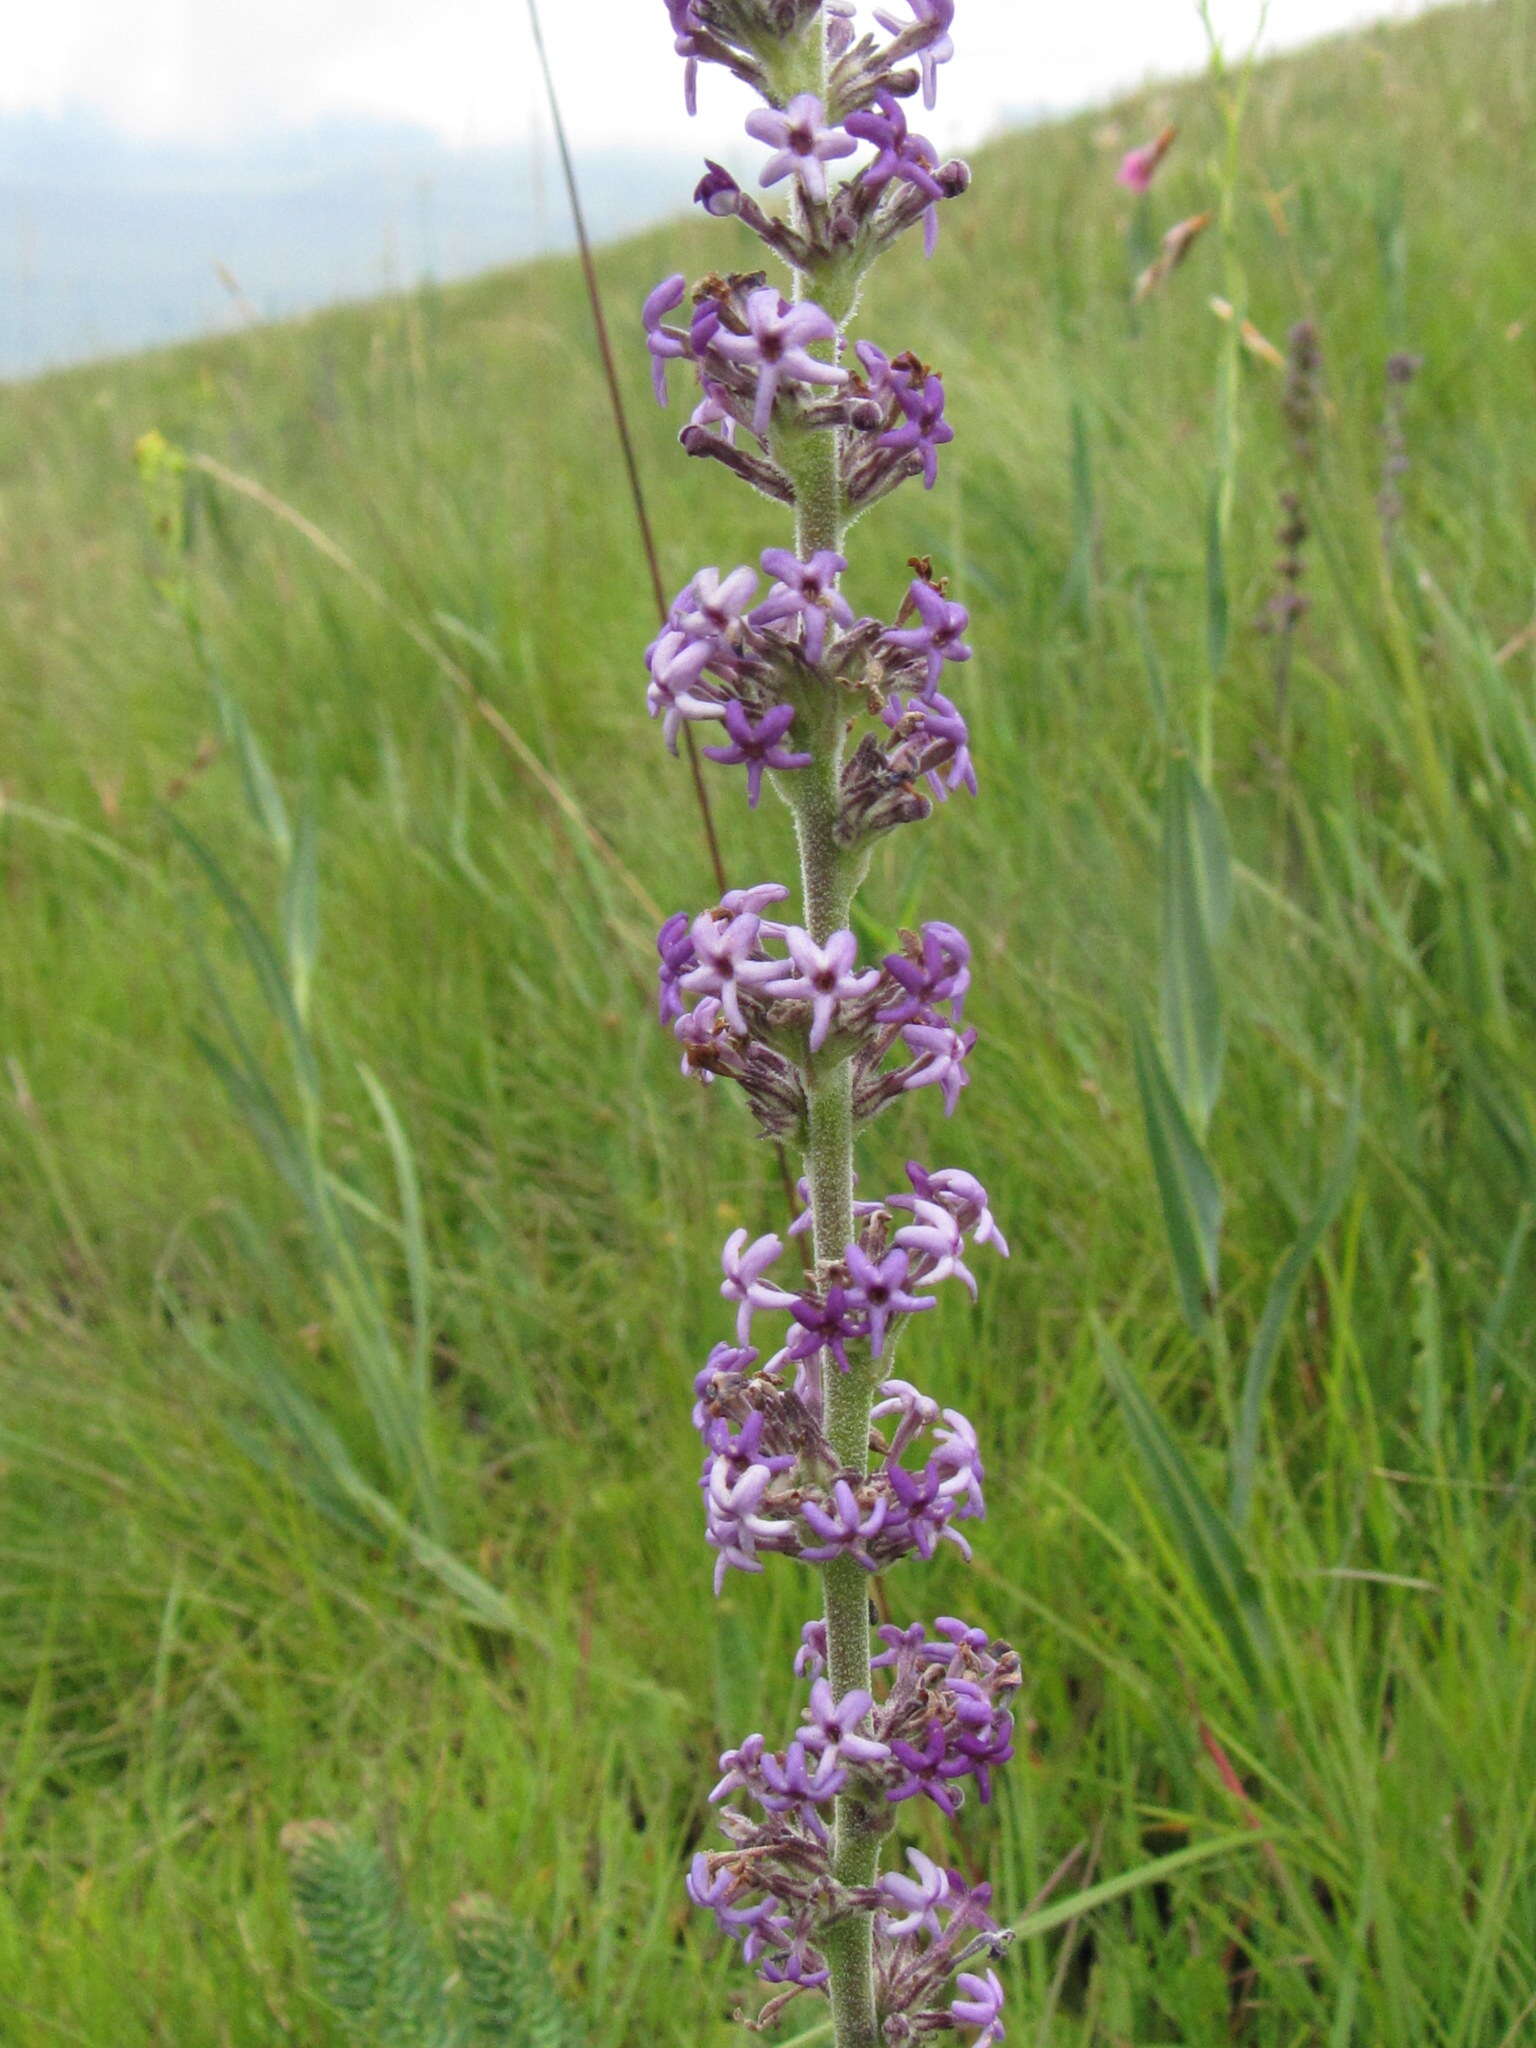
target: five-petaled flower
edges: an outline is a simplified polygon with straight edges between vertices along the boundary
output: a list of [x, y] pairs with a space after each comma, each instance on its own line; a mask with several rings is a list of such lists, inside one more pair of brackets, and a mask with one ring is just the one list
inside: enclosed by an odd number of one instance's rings
[[825, 126], [825, 111], [821, 100], [813, 93], [802, 93], [792, 98], [782, 112], [768, 107], [756, 110], [746, 118], [746, 130], [753, 138], [770, 146], [774, 151], [763, 167], [759, 181], [767, 187], [793, 174], [809, 200], [821, 202], [827, 198], [826, 163], [852, 155], [858, 147], [852, 135], [841, 128]]

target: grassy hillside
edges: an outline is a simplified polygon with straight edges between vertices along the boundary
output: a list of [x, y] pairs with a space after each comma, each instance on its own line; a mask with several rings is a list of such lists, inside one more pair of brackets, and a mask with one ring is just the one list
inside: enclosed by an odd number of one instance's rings
[[[774, 1167], [731, 1104], [682, 1087], [649, 996], [655, 914], [711, 895], [690, 789], [641, 713], [648, 602], [573, 269], [554, 261], [450, 291], [53, 378], [0, 396], [0, 1289], [4, 2040], [18, 2048], [336, 2042], [298, 1950], [278, 1832], [317, 1813], [381, 1829], [425, 1908], [484, 1888], [530, 1919], [598, 2047], [728, 2040], [739, 1978], [679, 1886], [718, 1747], [793, 1716], [788, 1659], [811, 1583], [781, 1570], [709, 1600], [687, 1387], [721, 1322], [713, 1258], [728, 1228], [782, 1215]], [[1528, 1229], [1536, 1192], [1536, 286], [1536, 10], [1493, 0], [1262, 69], [1235, 136], [1216, 80], [991, 148], [931, 267], [892, 265], [860, 329], [943, 367], [959, 435], [933, 496], [903, 494], [855, 530], [854, 602], [888, 607], [912, 551], [931, 551], [972, 609], [978, 658], [965, 676], [984, 796], [885, 844], [868, 893], [876, 920], [953, 915], [977, 940], [977, 1083], [946, 1127], [920, 1096], [873, 1128], [866, 1172], [941, 1155], [986, 1179], [1015, 1256], [925, 1322], [911, 1365], [979, 1424], [993, 1507], [976, 1565], [891, 1581], [894, 1602], [974, 1615], [1023, 1649], [1031, 1736], [993, 1808], [961, 1831], [1012, 1916], [1187, 1848], [1209, 1855], [1015, 1947], [1013, 2043], [1507, 2048], [1536, 2037], [1536, 1294]], [[1217, 1341], [1181, 1317], [1131, 1065], [1131, 1018], [1157, 1005], [1159, 788], [1205, 702], [1238, 883], [1222, 974], [1228, 1068], [1208, 1147], [1227, 1196]], [[777, 518], [676, 452], [631, 337], [641, 295], [664, 269], [724, 267], [729, 236], [696, 223], [604, 254], [669, 583], [783, 540]], [[1354, 1170], [1286, 1324], [1263, 1417], [1252, 1518], [1197, 1545], [1127, 1425], [1167, 1432], [1190, 1485], [1223, 1504], [1238, 1390], [1271, 1282], [1339, 1159], [1359, 1092]], [[1326, 366], [1303, 620], [1284, 691], [1264, 613], [1288, 460], [1280, 373], [1209, 309], [1238, 301], [1268, 340], [1315, 320]], [[788, 867], [788, 823], [714, 781], [729, 870], [745, 881]], [[1146, 237], [1209, 207], [1226, 213], [1159, 293], [1128, 309]], [[1171, 117], [1183, 132], [1143, 220], [1112, 180], [1117, 151]], [[1410, 464], [1390, 537], [1377, 507], [1391, 354], [1424, 359], [1396, 395]], [[131, 451], [146, 430], [215, 463], [142, 494]], [[253, 973], [232, 891], [287, 942], [286, 968]], [[1110, 1389], [1095, 1324], [1112, 1333], [1155, 1420]], [[1231, 518], [1219, 563], [1208, 539], [1223, 479]], [[1236, 1621], [1221, 1560], [1252, 1577]], [[415, 1402], [392, 1435], [380, 1385]]]

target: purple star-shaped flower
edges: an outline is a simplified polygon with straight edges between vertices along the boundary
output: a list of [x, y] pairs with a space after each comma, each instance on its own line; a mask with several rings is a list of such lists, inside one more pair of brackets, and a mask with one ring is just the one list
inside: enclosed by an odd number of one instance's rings
[[[957, 707], [935, 689], [918, 700], [915, 708], [920, 714], [921, 722], [913, 741], [920, 744], [929, 782], [937, 799], [943, 802], [956, 788], [965, 787], [974, 796], [977, 792], [977, 782], [970, 752], [968, 727]], [[941, 777], [940, 771], [948, 767], [948, 777]]]
[[668, 623], [676, 631], [693, 640], [729, 643], [729, 635], [743, 618], [756, 593], [759, 576], [749, 565], [741, 565], [722, 578], [715, 565], [699, 569], [673, 602]]
[[1002, 2020], [1004, 1992], [996, 1971], [988, 1970], [984, 1976], [964, 1971], [956, 1977], [957, 1997], [951, 2002], [949, 2010], [956, 2027], [977, 2027], [979, 2031], [971, 2048], [987, 2048], [1005, 2038]]
[[945, 661], [962, 662], [971, 659], [972, 649], [962, 640], [969, 623], [969, 614], [964, 606], [951, 601], [930, 583], [919, 578], [909, 586], [909, 602], [916, 608], [921, 624], [905, 629], [888, 629], [882, 637], [887, 645], [926, 657], [927, 691], [936, 690]]
[[919, 1018], [933, 1006], [948, 1001], [957, 1024], [961, 1018], [964, 996], [970, 985], [970, 946], [963, 933], [947, 922], [932, 919], [921, 927], [921, 958], [915, 961], [903, 954], [887, 955], [882, 963], [886, 973], [905, 993], [896, 1003], [877, 1012], [878, 1021], [904, 1023]]
[[762, 569], [777, 579], [764, 601], [751, 613], [751, 625], [760, 628], [802, 619], [805, 656], [811, 663], [821, 662], [829, 617], [844, 629], [853, 623], [852, 609], [836, 588], [836, 578], [847, 569], [847, 559], [832, 550], [819, 550], [803, 563], [788, 549], [768, 549], [761, 556]]
[[803, 1524], [817, 1539], [815, 1546], [802, 1546], [800, 1554], [807, 1562], [823, 1562], [848, 1554], [866, 1570], [873, 1571], [878, 1568], [866, 1547], [884, 1526], [890, 1509], [886, 1496], [878, 1495], [867, 1511], [862, 1508], [851, 1484], [845, 1479], [838, 1479], [833, 1486], [828, 1510], [809, 1498], [801, 1502], [800, 1514]]
[[932, 489], [937, 479], [937, 450], [955, 439], [954, 430], [944, 417], [945, 394], [941, 376], [931, 372], [920, 384], [915, 377], [903, 383], [891, 383], [899, 406], [905, 417], [904, 422], [879, 437], [876, 446], [899, 451], [920, 452], [925, 489]]
[[756, 368], [758, 377], [753, 429], [760, 439], [766, 440], [774, 403], [780, 386], [784, 381], [836, 385], [847, 383], [850, 374], [843, 366], [821, 361], [807, 352], [812, 345], [835, 340], [837, 328], [826, 311], [809, 300], [790, 304], [773, 287], [762, 287], [749, 293], [744, 309], [749, 331], [740, 335], [718, 328], [709, 344], [716, 353], [737, 364]]
[[853, 154], [858, 146], [850, 134], [839, 128], [826, 126], [824, 104], [815, 94], [803, 93], [792, 98], [782, 112], [769, 108], [758, 109], [748, 116], [745, 125], [750, 136], [774, 149], [759, 177], [766, 188], [790, 175], [796, 176], [808, 200], [820, 202], [827, 198], [826, 163]]
[[758, 1309], [790, 1310], [798, 1297], [763, 1280], [762, 1275], [782, 1255], [783, 1243], [776, 1234], [761, 1236], [748, 1246], [746, 1227], [732, 1233], [722, 1251], [722, 1268], [725, 1275], [720, 1291], [723, 1297], [738, 1302], [737, 1341], [742, 1347], [749, 1344], [752, 1313]]
[[923, 1284], [934, 1285], [949, 1277], [959, 1277], [975, 1301], [977, 1294], [976, 1281], [964, 1263], [965, 1239], [958, 1222], [948, 1210], [935, 1203], [913, 1198], [896, 1198], [913, 1211], [914, 1221], [901, 1227], [893, 1235], [891, 1242], [908, 1250], [918, 1261], [915, 1271]]
[[901, 37], [909, 50], [918, 55], [924, 105], [930, 112], [936, 104], [937, 67], [953, 58], [954, 46], [948, 31], [953, 21], [955, 0], [908, 0], [914, 18], [909, 24], [881, 10], [875, 10], [875, 21], [891, 35]]
[[909, 132], [903, 108], [892, 94], [882, 89], [876, 96], [876, 107], [862, 109], [847, 117], [847, 130], [877, 148], [876, 158], [860, 173], [860, 181], [873, 195], [880, 193], [896, 179], [911, 185], [931, 201], [924, 213], [924, 252], [931, 257], [936, 243], [938, 227], [937, 202], [943, 199], [946, 191], [933, 174], [939, 160], [932, 144], [923, 137]]
[[[993, 1242], [1001, 1256], [1008, 1257], [1008, 1245], [990, 1210], [988, 1192], [974, 1176], [962, 1169], [940, 1169], [930, 1173], [916, 1162], [907, 1162], [906, 1172], [915, 1196], [927, 1201], [939, 1203], [949, 1209], [962, 1229], [978, 1244]], [[892, 1197], [890, 1207], [910, 1206], [910, 1197]]]
[[761, 919], [747, 911], [723, 920], [705, 912], [694, 919], [689, 935], [699, 964], [681, 977], [680, 987], [692, 994], [718, 997], [730, 1026], [741, 1038], [748, 1035], [746, 1022], [740, 1007], [740, 990], [757, 986], [781, 971], [779, 963], [754, 959], [761, 930]]
[[829, 1349], [840, 1371], [851, 1370], [845, 1347], [848, 1341], [861, 1338], [867, 1334], [865, 1326], [858, 1320], [857, 1305], [844, 1288], [832, 1286], [823, 1300], [798, 1298], [790, 1312], [797, 1327], [791, 1334], [785, 1349], [786, 1356], [792, 1363], [815, 1357], [823, 1348]]
[[791, 753], [779, 744], [795, 719], [794, 707], [783, 703], [765, 710], [754, 726], [749, 711], [738, 701], [726, 703], [723, 716], [730, 744], [723, 747], [707, 747], [702, 750], [706, 757], [724, 765], [746, 765], [749, 807], [757, 808], [765, 768], [786, 771], [810, 766], [814, 757], [809, 752]]
[[696, 962], [689, 930], [692, 922], [686, 912], [679, 912], [666, 920], [657, 933], [656, 948], [661, 963], [658, 972], [660, 1021], [664, 1026], [682, 1015], [684, 1007], [677, 988], [681, 977]]
[[[914, 1879], [893, 1871], [883, 1874], [877, 1885], [887, 1906], [882, 1918], [882, 1930], [888, 1939], [900, 1939], [921, 1932], [936, 1941], [941, 1931], [936, 1910], [950, 1897], [951, 1885], [949, 1875], [919, 1850], [908, 1849], [907, 1860], [917, 1874]], [[695, 1857], [695, 1869], [701, 1859]]]
[[784, 935], [794, 973], [782, 973], [778, 979], [765, 984], [764, 992], [779, 999], [811, 1002], [812, 1022], [808, 1044], [813, 1054], [819, 1051], [829, 1036], [839, 1003], [868, 994], [881, 980], [879, 968], [856, 972], [857, 941], [850, 929], [832, 933], [825, 946], [818, 946], [804, 930], [790, 926]]
[[761, 1788], [756, 1795], [769, 1812], [811, 1811], [835, 1798], [846, 1782], [846, 1770], [841, 1767], [835, 1750], [825, 1750], [812, 1761], [810, 1752], [798, 1738], [790, 1743], [782, 1759], [770, 1752], [763, 1756], [760, 1768]]
[[798, 1739], [805, 1747], [834, 1751], [840, 1760], [856, 1764], [884, 1762], [890, 1754], [887, 1744], [856, 1733], [873, 1704], [872, 1696], [867, 1690], [851, 1689], [839, 1702], [826, 1678], [818, 1678], [812, 1687], [805, 1717], [809, 1725], [798, 1732]]
[[914, 1295], [905, 1288], [909, 1262], [907, 1253], [900, 1249], [890, 1249], [878, 1263], [856, 1244], [848, 1245], [844, 1254], [852, 1283], [848, 1295], [863, 1311], [869, 1320], [872, 1355], [878, 1359], [883, 1351], [887, 1325], [892, 1315], [916, 1312], [936, 1306], [936, 1297]]
[[941, 1088], [946, 1116], [952, 1114], [960, 1093], [970, 1080], [965, 1064], [978, 1036], [974, 1027], [962, 1033], [950, 1026], [912, 1023], [903, 1027], [902, 1036], [909, 1049], [919, 1056], [916, 1064], [907, 1071], [900, 1082], [904, 1091], [935, 1084]]
[[685, 357], [689, 352], [688, 345], [678, 336], [664, 330], [661, 324], [665, 315], [680, 306], [686, 294], [686, 278], [679, 273], [662, 280], [647, 297], [642, 307], [642, 322], [652, 360], [653, 387], [659, 404], [665, 406], [668, 402], [666, 361]]
[[649, 650], [650, 681], [647, 687], [647, 707], [651, 718], [662, 717], [664, 738], [669, 751], [676, 754], [678, 733], [683, 721], [717, 721], [725, 715], [725, 701], [706, 694], [698, 687], [715, 651], [706, 640], [691, 640], [679, 631], [670, 630], [662, 634]]

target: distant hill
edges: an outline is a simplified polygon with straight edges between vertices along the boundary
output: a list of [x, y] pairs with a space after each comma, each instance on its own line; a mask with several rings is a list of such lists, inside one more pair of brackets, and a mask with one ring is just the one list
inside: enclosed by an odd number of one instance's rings
[[[13, 376], [192, 336], [432, 279], [454, 279], [527, 255], [568, 246], [571, 238], [565, 201], [548, 144], [455, 151], [411, 125], [339, 120], [221, 148], [137, 141], [90, 116], [0, 115], [0, 376]], [[583, 153], [582, 190], [595, 233], [610, 237], [676, 210], [692, 159], [679, 154], [610, 150]]]

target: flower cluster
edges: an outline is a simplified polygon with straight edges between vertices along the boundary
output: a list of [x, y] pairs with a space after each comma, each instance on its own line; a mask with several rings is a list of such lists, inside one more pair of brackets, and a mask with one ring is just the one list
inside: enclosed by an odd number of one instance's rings
[[[657, 935], [659, 1013], [682, 1047], [682, 1072], [709, 1082], [720, 1077], [738, 1081], [766, 1133], [804, 1138], [807, 1066], [822, 1075], [845, 1058], [853, 1063], [853, 1113], [865, 1122], [906, 1092], [938, 1086], [948, 1115], [969, 1081], [968, 1060], [976, 1042], [975, 1028], [962, 1028], [963, 999], [969, 983], [969, 944], [956, 927], [936, 920], [902, 936], [903, 951], [885, 956], [879, 967], [858, 968], [856, 936], [849, 930], [834, 932], [820, 945], [803, 928], [766, 918], [762, 912], [787, 894], [780, 884], [728, 892], [716, 906], [692, 917], [682, 911], [667, 919]], [[847, 1255], [856, 1273], [872, 1254], [866, 1246], [849, 1246]], [[905, 1056], [903, 1065], [886, 1064], [893, 1051]], [[897, 1250], [909, 1240], [898, 1231]]]
[[745, 130], [761, 151], [755, 193], [708, 160], [694, 197], [707, 216], [736, 220], [794, 275], [783, 290], [763, 271], [661, 280], [640, 313], [658, 403], [679, 371], [691, 385], [680, 445], [795, 512], [795, 544], [694, 572], [646, 652], [648, 708], [671, 751], [698, 726], [705, 760], [742, 773], [749, 808], [770, 788], [796, 813], [804, 923], [779, 913], [790, 892], [776, 881], [724, 892], [710, 908], [669, 916], [657, 935], [659, 1020], [675, 1036], [685, 1076], [736, 1082], [764, 1132], [803, 1153], [802, 1206], [783, 1235], [736, 1229], [723, 1247], [721, 1291], [735, 1322], [693, 1380], [705, 1528], [718, 1593], [732, 1571], [762, 1573], [770, 1555], [797, 1559], [822, 1575], [827, 1618], [807, 1626], [795, 1670], [810, 1684], [804, 1721], [781, 1751], [756, 1733], [725, 1754], [713, 1798], [725, 1845], [695, 1856], [688, 1887], [772, 1990], [755, 2023], [761, 2029], [802, 1992], [826, 1993], [838, 2040], [901, 2042], [951, 2029], [987, 2048], [1002, 2037], [1001, 1950], [988, 1891], [911, 1849], [905, 1870], [879, 1871], [880, 1845], [907, 1801], [926, 1800], [948, 1816], [1012, 1754], [1018, 1657], [955, 1619], [871, 1632], [867, 1577], [951, 1543], [969, 1559], [966, 1526], [985, 1515], [983, 1458], [971, 1422], [892, 1371], [907, 1322], [934, 1309], [945, 1281], [975, 1293], [975, 1246], [1008, 1252], [982, 1184], [962, 1168], [907, 1165], [907, 1189], [878, 1201], [854, 1198], [853, 1135], [887, 1106], [931, 1086], [951, 1114], [969, 1080], [971, 947], [954, 924], [927, 921], [878, 959], [861, 958], [851, 906], [872, 841], [977, 784], [966, 717], [947, 691], [971, 655], [969, 615], [926, 556], [910, 557], [900, 603], [862, 614], [845, 590], [844, 536], [854, 517], [909, 480], [932, 490], [953, 437], [942, 374], [910, 349], [892, 353], [848, 331], [867, 269], [900, 234], [919, 226], [931, 254], [943, 205], [968, 189], [969, 173], [912, 126], [911, 102], [933, 109], [955, 0], [893, 0], [863, 29], [855, 0], [665, 0], [692, 112], [702, 65], [720, 66], [759, 94]]
[[911, 563], [917, 571], [893, 625], [855, 615], [838, 587], [846, 559], [832, 550], [817, 550], [803, 561], [785, 549], [767, 549], [759, 559], [769, 587], [759, 601], [760, 575], [744, 564], [723, 576], [715, 565], [700, 569], [674, 599], [665, 626], [647, 649], [647, 705], [674, 754], [683, 724], [723, 726], [725, 740], [702, 750], [713, 762], [745, 767], [749, 806], [757, 807], [766, 769], [788, 774], [810, 766], [814, 757], [800, 745], [801, 717], [817, 691], [845, 698], [849, 714], [866, 711], [876, 728], [853, 750], [842, 775], [837, 835], [844, 847], [860, 846], [897, 824], [923, 818], [958, 787], [977, 793], [967, 725], [957, 706], [939, 690], [946, 666], [970, 660], [968, 610], [950, 598], [924, 558]]
[[959, 1809], [968, 1779], [986, 1802], [992, 1768], [1013, 1755], [1014, 1718], [1010, 1703], [1021, 1682], [1017, 1654], [959, 1620], [943, 1616], [933, 1626], [881, 1627], [882, 1653], [873, 1659], [876, 1690], [851, 1689], [838, 1700], [824, 1677], [826, 1624], [807, 1624], [795, 1670], [812, 1680], [802, 1723], [785, 1751], [774, 1753], [757, 1733], [720, 1757], [721, 1776], [712, 1793], [729, 1847], [695, 1855], [688, 1881], [689, 1896], [711, 1912], [766, 1983], [788, 1987], [760, 2015], [765, 2022], [795, 1993], [824, 1986], [828, 1969], [821, 1945], [827, 1929], [857, 1910], [876, 1914], [874, 1966], [888, 2041], [945, 2029], [975, 2030], [976, 2048], [1001, 2037], [1001, 1990], [994, 1972], [959, 1972], [953, 1998], [936, 2006], [929, 2002], [968, 1959], [998, 1956], [1007, 1943], [989, 1914], [990, 1887], [971, 1886], [915, 1849], [906, 1853], [912, 1875], [890, 1871], [871, 1886], [847, 1887], [836, 1881], [829, 1852], [828, 1815], [835, 1800], [853, 1787], [862, 1799], [888, 1806], [924, 1796], [950, 1816]]

